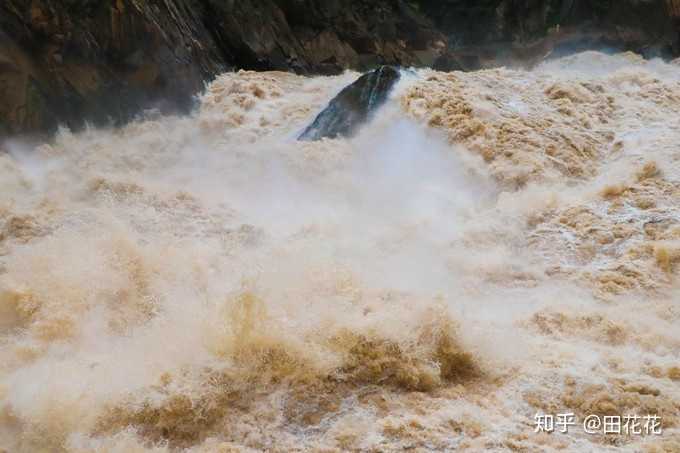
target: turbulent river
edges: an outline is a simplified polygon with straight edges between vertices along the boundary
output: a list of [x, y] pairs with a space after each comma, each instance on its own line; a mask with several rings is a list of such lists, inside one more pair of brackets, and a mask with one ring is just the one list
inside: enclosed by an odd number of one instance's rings
[[[62, 130], [51, 142], [35, 147], [7, 141], [0, 156], [0, 452], [37, 452], [430, 451], [680, 451], [680, 66], [626, 54], [612, 56], [590, 52], [545, 63], [532, 71], [501, 69], [467, 73], [406, 71], [387, 103], [354, 138], [299, 143], [295, 138], [335, 94], [358, 75], [307, 78], [284, 73], [241, 72], [222, 75], [207, 88], [194, 115], [163, 118], [152, 113], [119, 129]], [[662, 435], [586, 434], [579, 425], [564, 434], [535, 432], [535, 414], [571, 413], [580, 421], [588, 415], [657, 414], [663, 421]]]

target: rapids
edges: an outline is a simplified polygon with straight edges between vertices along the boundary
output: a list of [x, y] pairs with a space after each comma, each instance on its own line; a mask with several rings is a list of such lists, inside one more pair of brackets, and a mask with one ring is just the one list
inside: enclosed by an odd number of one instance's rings
[[[308, 78], [284, 73], [237, 72], [222, 75], [207, 88], [194, 115], [163, 118], [151, 112], [121, 128], [62, 131], [50, 142], [34, 147], [15, 140], [0, 144], [0, 452], [61, 452], [404, 451], [680, 451], [680, 66], [626, 54], [612, 55], [590, 52], [544, 63], [531, 72], [503, 68], [469, 73], [406, 70], [384, 108], [352, 138], [299, 143], [296, 138], [334, 95], [358, 75]], [[567, 433], [534, 433], [535, 413], [659, 414], [664, 427], [662, 436], [587, 435], [577, 428]]]

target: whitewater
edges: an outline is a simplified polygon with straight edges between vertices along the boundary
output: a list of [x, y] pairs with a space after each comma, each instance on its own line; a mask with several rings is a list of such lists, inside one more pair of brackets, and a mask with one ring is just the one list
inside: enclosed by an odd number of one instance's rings
[[[14, 140], [0, 144], [0, 451], [10, 453], [312, 451], [680, 451], [680, 65], [623, 54], [588, 52], [543, 63], [532, 71], [504, 68], [467, 73], [405, 70], [386, 105], [351, 138], [298, 143], [296, 137], [341, 89], [359, 77], [355, 72], [331, 77], [306, 77], [276, 72], [239, 72], [220, 75], [201, 95], [195, 112], [187, 116], [161, 116], [151, 111], [123, 127], [60, 131], [54, 139], [37, 146]], [[577, 427], [566, 434], [534, 432], [536, 413], [588, 415], [658, 414], [663, 422], [663, 434], [644, 436], [587, 434]]]

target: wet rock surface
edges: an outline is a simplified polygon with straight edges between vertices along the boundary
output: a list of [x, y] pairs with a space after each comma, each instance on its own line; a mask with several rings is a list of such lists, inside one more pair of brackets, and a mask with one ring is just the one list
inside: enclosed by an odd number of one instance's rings
[[310, 141], [319, 140], [323, 138], [335, 138], [339, 136], [351, 136], [359, 126], [365, 123], [372, 113], [377, 109], [387, 100], [390, 91], [400, 78], [399, 70], [389, 66], [383, 66], [362, 76], [355, 82], [343, 89], [316, 118], [312, 124], [300, 135], [299, 140]]

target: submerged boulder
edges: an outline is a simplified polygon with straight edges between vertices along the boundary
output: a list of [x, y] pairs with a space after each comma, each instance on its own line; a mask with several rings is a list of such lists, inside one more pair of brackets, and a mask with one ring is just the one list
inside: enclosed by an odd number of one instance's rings
[[339, 136], [350, 136], [361, 124], [365, 123], [371, 113], [383, 104], [387, 100], [390, 90], [400, 78], [400, 72], [392, 66], [383, 66], [362, 76], [356, 81], [342, 90], [316, 118], [312, 124], [300, 135], [299, 140], [312, 141], [319, 140], [323, 138], [335, 138]]

